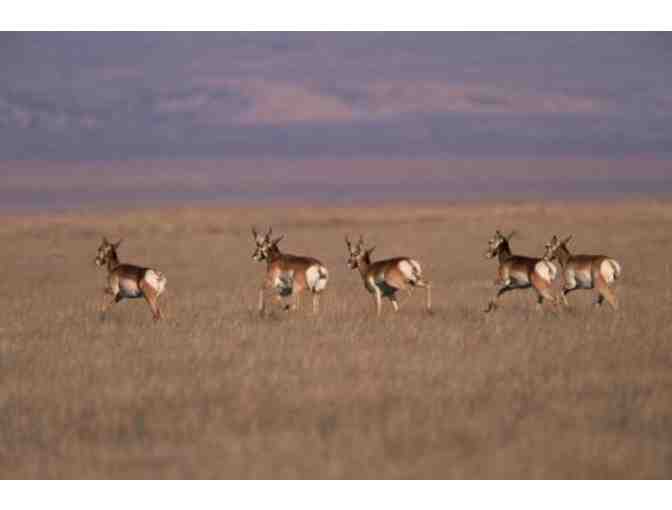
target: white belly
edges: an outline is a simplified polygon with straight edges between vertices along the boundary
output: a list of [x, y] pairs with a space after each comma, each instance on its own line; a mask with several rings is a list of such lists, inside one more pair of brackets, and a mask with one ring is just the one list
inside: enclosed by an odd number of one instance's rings
[[528, 277], [526, 273], [522, 272], [514, 272], [509, 275], [509, 281], [508, 286], [515, 288], [522, 288], [529, 287], [531, 284]]
[[570, 269], [565, 272], [566, 286], [572, 288], [589, 289], [593, 288], [593, 284], [591, 275], [589, 271], [577, 271]]
[[137, 298], [143, 296], [142, 290], [138, 287], [137, 283], [133, 280], [122, 279], [119, 283], [119, 294], [124, 298]]
[[294, 271], [285, 271], [283, 272], [278, 272], [272, 284], [280, 296], [287, 296], [291, 295], [293, 291], [294, 281]]

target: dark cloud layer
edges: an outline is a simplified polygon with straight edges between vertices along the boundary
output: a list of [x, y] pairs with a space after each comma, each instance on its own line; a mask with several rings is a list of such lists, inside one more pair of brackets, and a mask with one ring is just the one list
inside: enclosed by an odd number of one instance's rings
[[472, 157], [549, 156], [671, 156], [672, 148], [672, 38], [669, 34], [613, 33], [287, 33], [0, 33], [0, 159], [97, 159], [276, 156], [281, 157], [431, 156], [444, 155]]

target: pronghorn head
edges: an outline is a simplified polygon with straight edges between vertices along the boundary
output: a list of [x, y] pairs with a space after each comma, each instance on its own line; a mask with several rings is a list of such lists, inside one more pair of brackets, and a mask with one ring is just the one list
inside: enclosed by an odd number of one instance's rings
[[366, 250], [364, 248], [364, 241], [362, 235], [354, 246], [346, 234], [345, 240], [349, 251], [349, 257], [347, 261], [348, 266], [352, 269], [358, 268], [361, 262], [370, 263], [370, 254], [375, 250], [375, 246]]
[[96, 265], [101, 266], [106, 266], [109, 260], [117, 260], [117, 255], [116, 251], [122, 241], [122, 239], [115, 243], [110, 243], [105, 236], [103, 238], [100, 246], [98, 249], [97, 254], [95, 260]]
[[503, 235], [499, 230], [496, 230], [495, 235], [489, 240], [488, 244], [488, 248], [485, 254], [486, 258], [492, 258], [498, 255], [500, 251], [510, 240], [514, 235], [516, 231], [512, 231], [508, 236]]
[[545, 253], [543, 258], [546, 260], [551, 261], [558, 257], [558, 251], [563, 248], [568, 251], [566, 244], [572, 239], [573, 235], [570, 235], [563, 240], [560, 240], [555, 234], [550, 241], [550, 242], [545, 245]]
[[284, 237], [283, 235], [271, 241], [272, 229], [270, 226], [267, 233], [264, 235], [258, 233], [255, 227], [252, 227], [252, 234], [256, 244], [256, 248], [252, 255], [252, 258], [257, 261], [263, 261], [268, 259], [271, 253], [279, 251], [278, 244]]

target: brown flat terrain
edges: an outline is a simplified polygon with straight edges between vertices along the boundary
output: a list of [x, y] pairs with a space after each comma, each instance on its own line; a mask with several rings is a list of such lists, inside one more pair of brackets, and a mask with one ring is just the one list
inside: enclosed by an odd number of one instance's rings
[[[668, 478], [672, 475], [672, 262], [672, 201], [643, 201], [615, 203], [508, 203], [337, 208], [190, 208], [4, 217], [0, 227], [0, 473], [5, 478], [597, 478], [609, 477]], [[577, 252], [612, 254], [623, 266], [623, 279], [615, 284], [622, 310], [593, 309], [591, 292], [570, 294], [570, 309], [535, 311], [532, 291], [520, 291], [504, 296], [501, 309], [490, 317], [481, 313], [493, 291], [496, 263], [482, 257], [494, 228], [521, 232], [512, 243], [514, 252], [539, 256], [552, 233], [573, 234]], [[251, 261], [253, 242], [248, 228], [270, 224], [286, 237], [281, 246], [289, 252], [318, 256], [330, 269], [330, 281], [320, 316], [311, 316], [308, 308], [289, 315], [277, 308], [262, 319], [254, 311], [263, 265]], [[365, 235], [377, 248], [374, 258], [405, 254], [419, 259], [434, 285], [435, 314], [424, 314], [422, 290], [403, 298], [398, 316], [386, 302], [382, 320], [373, 317], [373, 300], [364, 290], [359, 276], [346, 268], [345, 233]], [[121, 260], [158, 268], [168, 276], [164, 323], [154, 324], [143, 300], [121, 302], [101, 321], [98, 314], [105, 274], [92, 263], [102, 234], [112, 239], [123, 237]]]

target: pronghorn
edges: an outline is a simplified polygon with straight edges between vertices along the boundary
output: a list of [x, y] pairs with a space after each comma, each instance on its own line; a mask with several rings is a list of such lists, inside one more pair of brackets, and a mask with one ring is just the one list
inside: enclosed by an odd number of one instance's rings
[[277, 244], [285, 237], [283, 235], [271, 241], [272, 229], [271, 227], [265, 235], [258, 234], [253, 226], [252, 233], [256, 243], [256, 248], [252, 256], [255, 261], [267, 261], [267, 268], [266, 275], [259, 291], [258, 311], [263, 314], [264, 306], [264, 296], [267, 290], [273, 290], [278, 301], [285, 297], [294, 296], [295, 301], [293, 306], [287, 306], [286, 310], [298, 309], [300, 304], [300, 294], [307, 289], [313, 294], [313, 313], [318, 313], [320, 295], [326, 288], [329, 274], [325, 266], [318, 259], [282, 253]]
[[349, 252], [348, 266], [353, 270], [358, 268], [365, 287], [375, 298], [377, 315], [380, 317], [383, 297], [389, 298], [395, 311], [399, 310], [396, 294], [398, 290], [407, 290], [410, 295], [411, 288], [416, 286], [425, 288], [426, 294], [426, 310], [431, 311], [431, 283], [423, 279], [421, 267], [418, 261], [407, 257], [397, 257], [389, 259], [371, 262], [371, 255], [375, 247], [364, 250], [364, 241], [361, 236], [354, 248], [347, 235], [345, 239]]
[[495, 297], [489, 301], [488, 307], [485, 312], [489, 312], [497, 308], [500, 295], [515, 289], [533, 287], [537, 293], [538, 298], [537, 307], [540, 308], [545, 299], [557, 305], [557, 300], [551, 291], [552, 283], [558, 273], [556, 267], [548, 260], [523, 256], [512, 255], [509, 244], [514, 232], [505, 237], [498, 229], [494, 236], [489, 242], [489, 247], [485, 254], [488, 259], [497, 256], [499, 261], [498, 276], [494, 285], [502, 285], [498, 290]]
[[557, 259], [562, 268], [564, 282], [562, 293], [563, 304], [568, 305], [566, 294], [576, 289], [597, 289], [597, 297], [595, 305], [599, 306], [606, 299], [614, 309], [618, 309], [618, 299], [609, 286], [621, 275], [621, 266], [615, 259], [602, 255], [572, 255], [567, 247], [567, 243], [572, 239], [572, 234], [561, 241], [554, 235], [550, 242], [546, 245], [545, 259], [550, 260]]
[[105, 298], [100, 310], [102, 317], [111, 305], [120, 301], [125, 298], [135, 298], [144, 297], [151, 308], [154, 320], [159, 320], [162, 316], [158, 303], [158, 298], [165, 290], [167, 279], [162, 273], [154, 269], [120, 263], [117, 254], [117, 249], [121, 243], [121, 240], [115, 243], [111, 243], [104, 237], [98, 251], [95, 262], [98, 266], [107, 266], [107, 285], [104, 290]]

